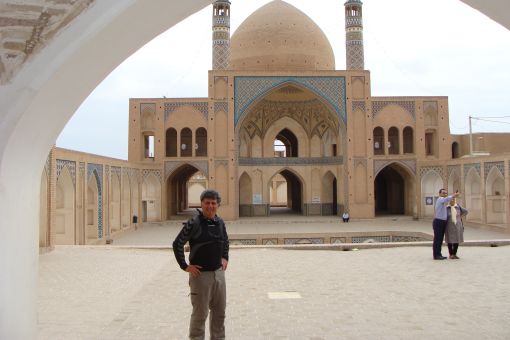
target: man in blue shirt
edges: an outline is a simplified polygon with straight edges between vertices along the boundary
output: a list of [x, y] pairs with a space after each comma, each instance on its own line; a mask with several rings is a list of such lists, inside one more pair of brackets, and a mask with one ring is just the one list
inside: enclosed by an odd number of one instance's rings
[[446, 189], [439, 189], [439, 197], [436, 202], [435, 207], [435, 217], [433, 221], [433, 229], [434, 233], [433, 246], [433, 256], [434, 260], [445, 260], [447, 257], [442, 256], [441, 249], [445, 233], [446, 226], [447, 222], [447, 206], [449, 202], [460, 195], [457, 190], [453, 195], [448, 196], [448, 193]]

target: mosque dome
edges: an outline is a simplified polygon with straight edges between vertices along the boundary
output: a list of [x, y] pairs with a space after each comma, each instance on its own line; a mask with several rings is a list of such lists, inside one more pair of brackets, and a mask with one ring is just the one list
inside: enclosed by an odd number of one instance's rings
[[305, 14], [293, 6], [281, 0], [275, 0], [260, 8], [245, 20], [234, 33], [231, 40], [231, 69], [238, 71], [302, 71], [335, 70], [335, 60], [332, 48], [327, 38], [321, 29]]

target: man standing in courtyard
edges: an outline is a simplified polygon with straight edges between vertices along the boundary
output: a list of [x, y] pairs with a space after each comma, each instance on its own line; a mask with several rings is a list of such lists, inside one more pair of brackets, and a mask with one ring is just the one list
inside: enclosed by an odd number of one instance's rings
[[433, 229], [434, 233], [433, 244], [433, 256], [434, 260], [443, 260], [448, 259], [442, 255], [441, 250], [446, 228], [447, 220], [447, 207], [450, 201], [459, 196], [458, 191], [448, 197], [448, 193], [446, 189], [439, 189], [439, 197], [436, 202], [435, 207], [435, 217], [433, 221]]
[[[205, 190], [200, 197], [202, 211], [185, 223], [182, 229], [173, 243], [173, 250], [180, 268], [189, 273], [190, 294], [192, 309], [189, 332], [189, 339], [205, 339], [205, 322], [210, 310], [210, 338], [216, 340], [225, 339], [225, 329], [224, 325], [226, 305], [226, 291], [225, 272], [228, 264], [229, 242], [224, 221], [216, 215], [221, 199], [218, 192], [214, 190]], [[187, 241], [190, 246], [189, 264], [187, 264], [184, 253], [184, 246]]]

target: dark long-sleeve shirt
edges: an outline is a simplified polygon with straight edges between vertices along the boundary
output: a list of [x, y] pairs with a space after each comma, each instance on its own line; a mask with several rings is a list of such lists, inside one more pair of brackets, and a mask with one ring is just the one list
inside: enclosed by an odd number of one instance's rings
[[184, 253], [184, 246], [188, 241], [190, 245], [190, 254], [189, 258], [190, 264], [202, 266], [202, 271], [213, 271], [221, 268], [221, 258], [228, 260], [229, 246], [228, 234], [223, 220], [217, 216], [213, 219], [207, 219], [201, 213], [185, 223], [182, 229], [173, 242], [173, 249], [175, 257], [181, 269], [185, 270], [188, 266]]

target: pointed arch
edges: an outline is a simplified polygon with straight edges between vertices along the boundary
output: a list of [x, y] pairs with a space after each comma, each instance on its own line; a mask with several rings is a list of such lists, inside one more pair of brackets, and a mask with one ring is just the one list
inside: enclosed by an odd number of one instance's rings
[[499, 169], [496, 166], [492, 167], [487, 176], [486, 183], [486, 207], [487, 223], [492, 224], [499, 224], [506, 225], [506, 214], [507, 208], [506, 199], [505, 180], [503, 175]]
[[165, 142], [166, 148], [166, 157], [177, 157], [177, 147], [178, 149], [177, 140], [177, 132], [175, 128], [168, 128], [166, 131], [166, 138]]
[[463, 191], [461, 187], [461, 181], [460, 170], [456, 169], [451, 172], [449, 177], [448, 180], [448, 192], [452, 193], [458, 190], [462, 192]]
[[378, 126], [374, 128], [373, 133], [373, 151], [374, 155], [384, 155], [385, 153], [384, 131], [382, 127]]
[[[263, 157], [274, 157], [274, 141], [280, 136], [282, 131], [288, 131], [287, 137], [292, 137], [292, 140], [295, 146], [294, 149], [290, 150], [291, 154], [297, 155], [293, 157], [308, 157], [309, 151], [309, 139], [303, 127], [295, 120], [289, 117], [283, 117], [278, 120], [270, 127], [268, 129], [263, 139]], [[282, 130], [281, 126], [285, 126], [286, 128]], [[297, 144], [299, 140], [299, 147]]]
[[394, 154], [396, 155], [400, 153], [399, 136], [399, 129], [395, 127], [391, 127], [388, 131], [388, 153], [390, 154]]
[[427, 217], [434, 217], [435, 202], [438, 197], [439, 190], [444, 187], [443, 179], [439, 173], [433, 170], [429, 170], [421, 179], [421, 186], [422, 200], [421, 198], [422, 206], [422, 216]]
[[207, 130], [203, 127], [201, 127], [196, 130], [196, 137], [195, 148], [196, 146], [195, 155], [198, 157], [207, 157]]
[[192, 131], [190, 128], [186, 127], [181, 130], [180, 135], [180, 156], [183, 157], [191, 157], [193, 152]]
[[374, 181], [374, 189], [375, 215], [396, 214], [413, 215], [415, 206], [415, 177], [412, 171], [406, 166], [398, 162], [393, 162], [381, 168], [376, 174]]
[[145, 222], [160, 221], [161, 217], [161, 187], [160, 180], [154, 173], [150, 173], [144, 177], [142, 184], [142, 221]]
[[121, 228], [126, 228], [130, 226], [132, 217], [131, 212], [131, 188], [129, 178], [127, 174], [122, 174], [121, 192]]
[[[270, 191], [269, 189], [273, 182], [273, 180], [276, 176], [280, 175], [284, 177], [286, 181], [287, 185], [287, 208], [295, 213], [303, 213], [305, 192], [304, 181], [301, 175], [292, 168], [284, 167], [278, 171], [273, 174], [266, 183], [268, 195]], [[271, 202], [270, 197], [266, 197], [266, 202]]]
[[481, 221], [481, 179], [478, 173], [475, 168], [471, 168], [468, 172], [466, 176], [465, 183], [465, 201], [466, 207], [469, 212], [467, 216], [467, 220], [477, 221]]
[[200, 171], [198, 168], [188, 163], [184, 163], [170, 173], [166, 181], [167, 209], [166, 208], [167, 214], [166, 218], [169, 219], [188, 209], [188, 183], [191, 177]]
[[94, 169], [88, 179], [87, 184], [86, 226], [86, 237], [88, 243], [92, 242], [103, 237], [102, 203], [102, 193], [101, 182], [97, 170]]
[[414, 152], [414, 132], [412, 127], [408, 126], [403, 129], [403, 153], [406, 154], [413, 154]]
[[120, 178], [116, 173], [112, 173], [111, 178], [110, 184], [109, 207], [109, 218], [110, 232], [114, 232], [120, 230], [121, 226], [121, 189]]
[[337, 181], [336, 177], [332, 172], [328, 170], [324, 175], [322, 179], [322, 191], [321, 195], [322, 203], [322, 215], [337, 215], [338, 206], [337, 189]]
[[75, 189], [70, 170], [66, 164], [62, 169], [62, 170], [56, 184], [56, 206], [55, 229], [55, 244], [60, 245], [75, 245]]

